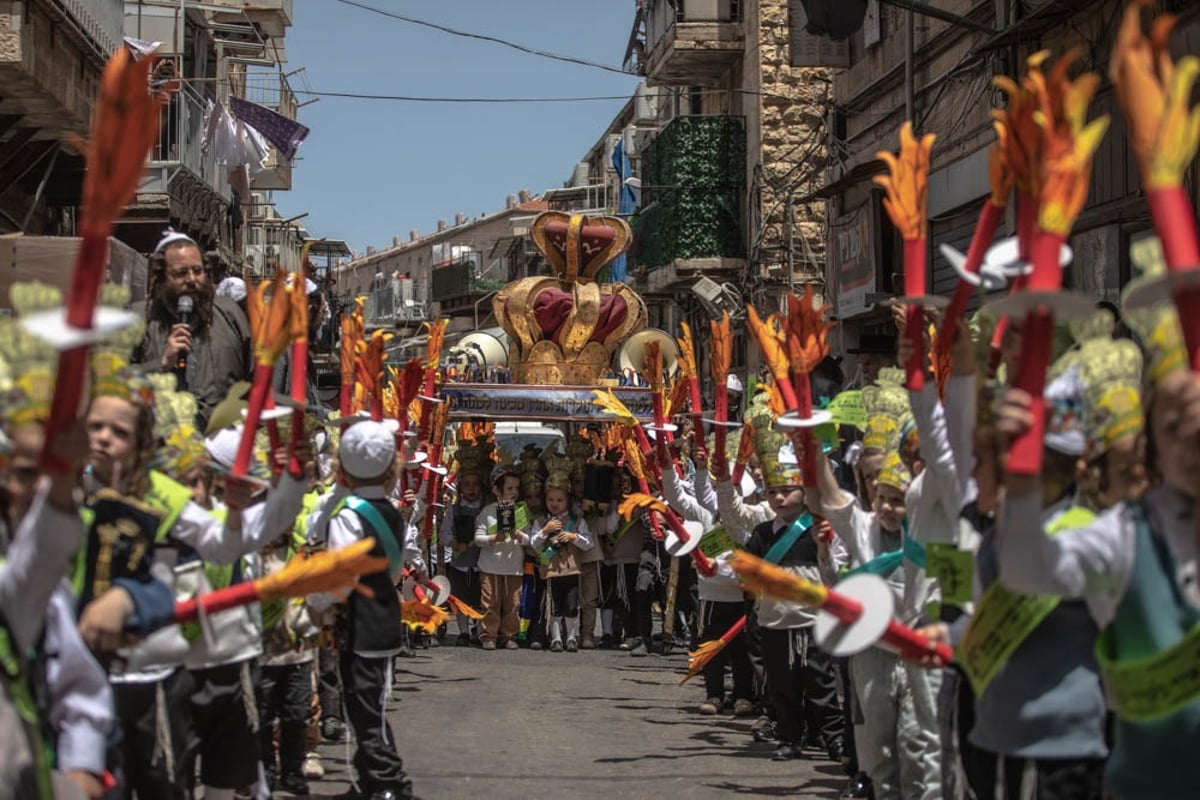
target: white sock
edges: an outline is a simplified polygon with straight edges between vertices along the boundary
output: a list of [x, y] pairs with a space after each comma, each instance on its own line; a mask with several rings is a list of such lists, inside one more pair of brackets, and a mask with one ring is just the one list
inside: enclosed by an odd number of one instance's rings
[[470, 618], [463, 614], [456, 614], [457, 629], [460, 635], [469, 634], [471, 622]]
[[613, 629], [614, 611], [611, 609], [602, 609], [600, 613], [602, 630], [603, 635], [612, 635]]
[[579, 629], [580, 625], [580, 620], [578, 616], [565, 618], [566, 628], [566, 636], [568, 640], [578, 642]]
[[552, 642], [557, 642], [561, 643], [562, 641], [563, 618], [559, 617], [554, 617], [551, 626], [551, 638]]

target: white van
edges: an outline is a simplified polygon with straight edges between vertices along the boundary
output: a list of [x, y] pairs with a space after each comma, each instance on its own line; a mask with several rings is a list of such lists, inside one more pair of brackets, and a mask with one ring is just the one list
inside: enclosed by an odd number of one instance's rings
[[526, 445], [533, 444], [542, 452], [564, 452], [566, 440], [565, 432], [553, 423], [501, 421], [495, 423], [495, 439], [497, 448], [502, 448], [509, 453], [514, 460], [519, 458]]

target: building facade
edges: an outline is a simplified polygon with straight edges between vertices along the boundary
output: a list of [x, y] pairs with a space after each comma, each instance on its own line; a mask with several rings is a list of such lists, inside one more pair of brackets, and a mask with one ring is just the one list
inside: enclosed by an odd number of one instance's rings
[[[1028, 56], [1045, 48], [1057, 55], [1079, 47], [1081, 68], [1098, 72], [1103, 78], [1089, 115], [1109, 114], [1112, 125], [1095, 157], [1088, 200], [1070, 239], [1076, 256], [1064, 282], [1101, 300], [1115, 301], [1131, 274], [1129, 243], [1152, 233], [1135, 162], [1106, 70], [1124, 4], [1118, 0], [1044, 2], [1037, 0], [948, 0], [937, 7], [962, 17], [966, 24], [913, 15], [895, 6], [871, 0], [865, 26], [835, 53], [843, 68], [834, 75], [834, 105], [828, 130], [828, 149], [835, 156], [816, 195], [826, 199], [830, 250], [827, 280], [839, 320], [838, 346], [850, 347], [861, 334], [890, 327], [888, 313], [875, 305], [878, 300], [901, 291], [902, 252], [899, 239], [882, 208], [880, 191], [870, 180], [884, 169], [874, 153], [898, 148], [898, 132], [911, 107], [917, 132], [938, 134], [933, 150], [928, 198], [929, 234], [928, 285], [934, 294], [951, 294], [958, 279], [936, 248], [942, 242], [966, 251], [980, 210], [989, 193], [987, 150], [995, 140], [990, 111], [1004, 100], [991, 82], [994, 75], [1020, 75]], [[1158, 9], [1182, 13], [1172, 44], [1177, 54], [1198, 52], [1200, 42], [1200, 8], [1188, 2], [1158, 2]], [[906, 54], [911, 50], [911, 79], [906, 92]], [[1004, 229], [1011, 233], [1016, 227], [1011, 208]], [[1195, 194], [1197, 172], [1194, 164], [1188, 185]]]

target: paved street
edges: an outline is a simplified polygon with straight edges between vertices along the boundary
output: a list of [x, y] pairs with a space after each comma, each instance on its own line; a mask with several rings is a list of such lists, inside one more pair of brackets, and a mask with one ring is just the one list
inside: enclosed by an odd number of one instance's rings
[[[576, 654], [522, 651], [489, 653], [473, 648], [444, 647], [419, 651], [416, 659], [400, 659], [390, 718], [417, 795], [428, 800], [482, 796], [492, 798], [566, 797], [655, 798], [686, 796], [691, 800], [742, 795], [776, 797], [833, 798], [844, 782], [840, 767], [810, 751], [807, 759], [781, 763], [769, 759], [774, 746], [752, 742], [749, 719], [698, 716], [693, 710], [704, 698], [700, 680], [678, 687], [687, 658], [683, 654], [635, 659], [620, 651], [595, 651]], [[312, 785], [314, 796], [330, 796], [347, 788], [346, 746], [326, 745], [322, 751], [329, 780]]]

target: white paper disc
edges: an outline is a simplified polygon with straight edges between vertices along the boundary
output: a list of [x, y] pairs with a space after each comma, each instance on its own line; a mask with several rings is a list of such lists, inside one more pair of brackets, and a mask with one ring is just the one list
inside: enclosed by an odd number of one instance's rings
[[783, 429], [791, 429], [816, 427], [831, 421], [833, 417], [832, 413], [826, 410], [814, 409], [810, 418], [801, 418], [797, 412], [792, 411], [786, 412], [778, 417], [775, 422], [776, 426]]
[[1096, 310], [1094, 299], [1080, 292], [1065, 290], [1048, 292], [1027, 290], [1017, 292], [988, 303], [984, 307], [990, 312], [1000, 316], [1007, 316], [1018, 319], [1039, 308], [1044, 308], [1052, 312], [1056, 319], [1064, 321], [1084, 319], [1090, 317]]
[[837, 592], [858, 601], [863, 606], [863, 612], [857, 620], [849, 624], [844, 624], [836, 617], [825, 611], [818, 611], [815, 626], [815, 640], [822, 650], [836, 657], [849, 656], [866, 650], [881, 638], [894, 614], [894, 595], [886, 581], [876, 575], [864, 573], [852, 576], [838, 583], [835, 588]]
[[689, 555], [699, 544], [700, 539], [704, 532], [703, 526], [699, 522], [684, 521], [684, 527], [687, 531], [689, 537], [686, 542], [680, 539], [672, 528], [664, 520], [663, 525], [665, 529], [665, 539], [664, 544], [667, 551], [671, 556], [678, 557]]
[[66, 308], [58, 308], [21, 317], [20, 323], [27, 332], [44, 340], [59, 350], [65, 350], [87, 344], [91, 344], [99, 339], [130, 327], [140, 318], [139, 313], [102, 306], [95, 308], [93, 318], [93, 327], [89, 329], [74, 328], [66, 323]]

